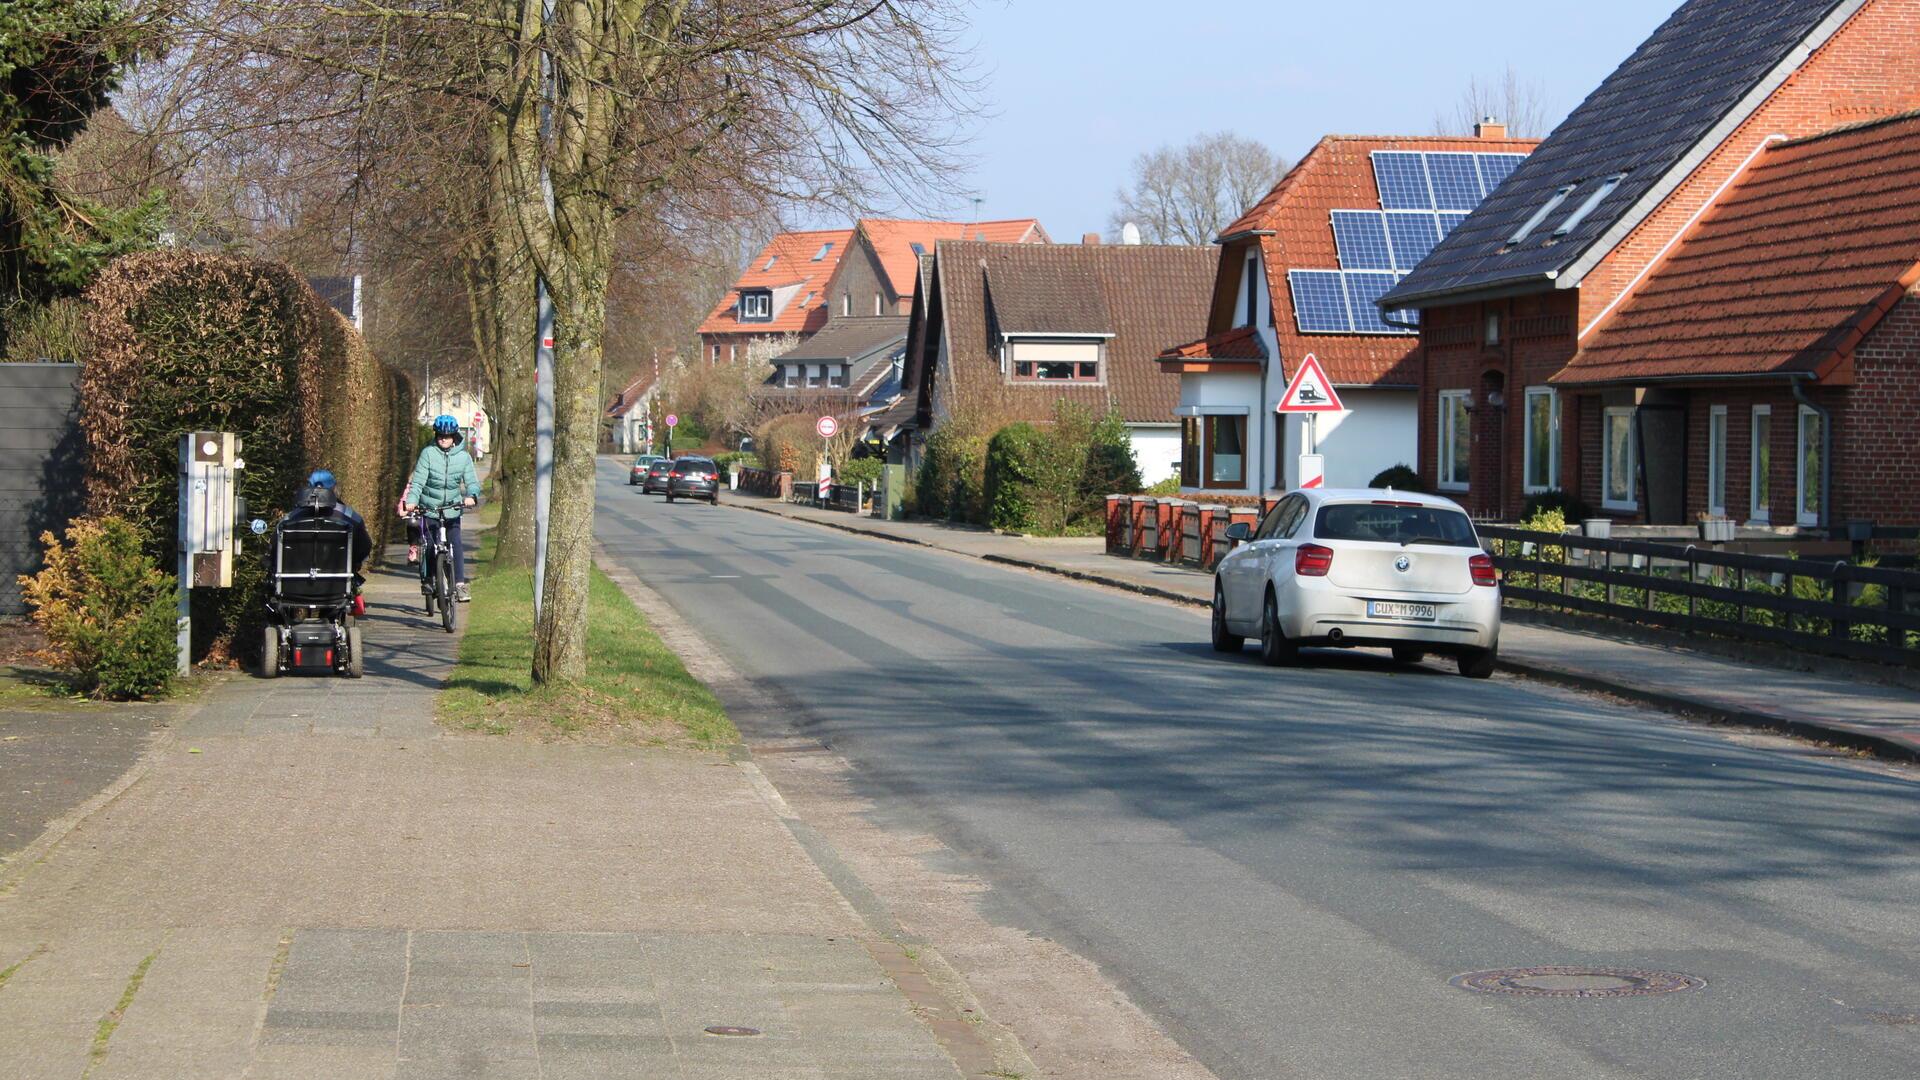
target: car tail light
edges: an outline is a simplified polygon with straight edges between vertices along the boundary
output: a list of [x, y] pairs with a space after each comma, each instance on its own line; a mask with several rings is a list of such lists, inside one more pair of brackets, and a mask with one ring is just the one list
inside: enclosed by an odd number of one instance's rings
[[1497, 586], [1499, 578], [1490, 555], [1482, 553], [1470, 557], [1469, 564], [1473, 583], [1477, 586]]
[[1327, 547], [1314, 544], [1306, 544], [1297, 549], [1296, 556], [1295, 572], [1297, 576], [1325, 576], [1329, 573], [1335, 552]]

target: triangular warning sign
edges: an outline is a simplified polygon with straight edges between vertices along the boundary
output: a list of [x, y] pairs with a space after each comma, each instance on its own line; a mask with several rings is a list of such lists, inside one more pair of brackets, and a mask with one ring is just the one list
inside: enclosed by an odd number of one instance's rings
[[1281, 413], [1302, 413], [1345, 412], [1344, 408], [1329, 378], [1314, 354], [1306, 354], [1275, 410]]

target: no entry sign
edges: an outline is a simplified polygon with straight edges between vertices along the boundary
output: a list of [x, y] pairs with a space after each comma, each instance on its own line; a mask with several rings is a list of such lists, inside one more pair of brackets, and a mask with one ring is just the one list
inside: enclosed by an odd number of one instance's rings
[[821, 438], [831, 438], [839, 431], [838, 421], [831, 415], [820, 416], [815, 427]]

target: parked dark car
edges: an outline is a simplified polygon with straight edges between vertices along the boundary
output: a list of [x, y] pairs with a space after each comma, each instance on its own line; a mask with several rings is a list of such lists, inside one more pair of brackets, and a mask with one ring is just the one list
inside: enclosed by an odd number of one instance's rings
[[667, 483], [666, 497], [669, 503], [679, 498], [703, 499], [717, 505], [719, 485], [717, 465], [713, 460], [705, 457], [685, 456], [673, 461]]
[[642, 454], [637, 457], [630, 469], [629, 486], [639, 485], [644, 482], [650, 468], [654, 463], [663, 459], [661, 455], [649, 454]]
[[675, 460], [663, 457], [650, 464], [641, 485], [643, 494], [668, 493], [668, 478]]

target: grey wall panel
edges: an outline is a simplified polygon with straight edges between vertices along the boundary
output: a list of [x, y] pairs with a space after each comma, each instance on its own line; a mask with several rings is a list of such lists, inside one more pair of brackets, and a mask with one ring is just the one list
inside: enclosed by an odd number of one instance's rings
[[25, 612], [15, 578], [40, 567], [39, 535], [46, 530], [60, 531], [82, 508], [84, 447], [77, 421], [77, 364], [0, 364], [0, 616]]

